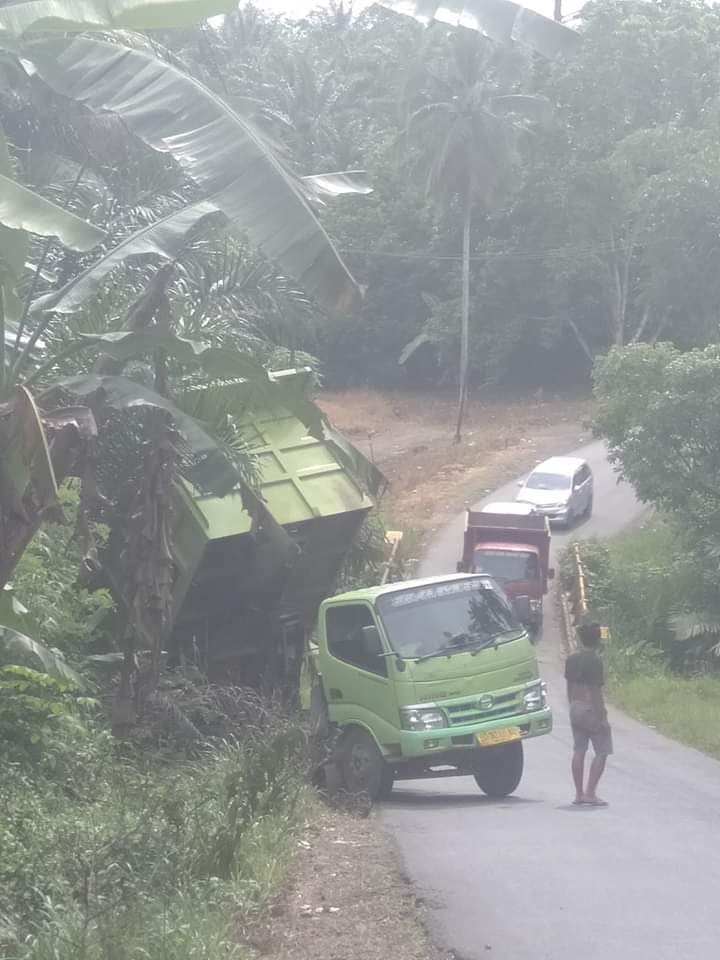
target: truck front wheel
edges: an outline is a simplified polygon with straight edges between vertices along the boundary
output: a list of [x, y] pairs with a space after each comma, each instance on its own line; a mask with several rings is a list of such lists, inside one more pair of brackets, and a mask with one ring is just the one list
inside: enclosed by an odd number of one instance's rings
[[343, 781], [346, 790], [351, 794], [365, 794], [374, 802], [388, 797], [392, 789], [392, 777], [380, 751], [373, 739], [361, 729], [353, 728], [343, 735], [341, 746], [341, 765]]
[[481, 751], [476, 768], [475, 779], [477, 784], [486, 795], [493, 798], [500, 798], [510, 795], [517, 789], [522, 777], [524, 763], [522, 742], [517, 741], [485, 748]]

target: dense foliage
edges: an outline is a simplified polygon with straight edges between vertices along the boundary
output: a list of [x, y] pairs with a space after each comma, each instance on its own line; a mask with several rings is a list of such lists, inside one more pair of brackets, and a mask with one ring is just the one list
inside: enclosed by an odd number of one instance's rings
[[240, 943], [244, 928], [275, 890], [296, 832], [302, 824], [304, 779], [303, 752], [279, 721], [247, 731], [241, 744], [208, 747], [191, 762], [158, 765], [151, 754], [122, 756], [106, 733], [69, 714], [44, 750], [42, 761], [4, 764], [0, 795], [0, 953], [9, 960], [44, 958], [87, 960], [112, 957], [121, 960], [148, 956], [195, 960], [213, 960], [244, 955]]
[[[717, 333], [717, 271], [712, 267], [720, 216], [720, 163], [717, 102], [720, 89], [720, 15], [716, 8], [688, 0], [618, 3], [600, 0], [586, 5], [579, 26], [584, 38], [576, 52], [547, 61], [515, 51], [485, 69], [485, 87], [547, 98], [553, 115], [503, 169], [503, 191], [491, 206], [479, 195], [473, 216], [471, 290], [471, 359], [474, 379], [519, 378], [545, 383], [586, 376], [593, 357], [615, 344], [667, 338], [683, 347], [706, 344]], [[327, 209], [323, 219], [359, 281], [369, 287], [360, 322], [347, 314], [329, 329], [303, 321], [293, 325], [293, 344], [323, 357], [328, 382], [395, 382], [399, 374], [436, 381], [456, 378], [459, 337], [462, 218], [456, 201], [439, 216], [423, 196], [427, 180], [402, 145], [408, 120], [424, 101], [440, 117], [442, 103], [461, 102], [465, 80], [452, 67], [453, 32], [439, 25], [426, 30], [402, 17], [372, 7], [354, 19], [341, 5], [290, 24], [246, 7], [223, 27], [217, 63], [204, 66], [228, 87], [267, 102], [277, 123], [290, 123], [292, 147], [316, 169], [366, 168], [375, 193], [358, 203], [348, 197]], [[404, 348], [422, 334], [426, 335], [402, 366], [397, 365]]]
[[[648, 579], [654, 581], [662, 616], [651, 606], [644, 611], [649, 630], [659, 620], [697, 656], [719, 653], [720, 619], [718, 561], [720, 554], [720, 506], [717, 490], [720, 395], [718, 389], [720, 354], [716, 346], [682, 352], [667, 342], [656, 346], [640, 345], [614, 350], [598, 364], [595, 372], [596, 432], [607, 440], [610, 456], [622, 475], [632, 483], [641, 499], [667, 512], [672, 537], [665, 542], [658, 538], [646, 564]], [[675, 646], [672, 656], [679, 661], [684, 659]], [[659, 568], [665, 573], [659, 581], [655, 574]], [[637, 587], [629, 595], [643, 596]]]

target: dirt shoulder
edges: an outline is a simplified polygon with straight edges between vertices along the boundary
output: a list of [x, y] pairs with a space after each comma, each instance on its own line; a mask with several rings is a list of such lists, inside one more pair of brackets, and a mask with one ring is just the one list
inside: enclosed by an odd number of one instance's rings
[[343, 393], [322, 393], [318, 400], [335, 425], [376, 462], [391, 483], [383, 505], [388, 525], [418, 534], [421, 542], [453, 515], [462, 510], [467, 499], [476, 499], [549, 456], [562, 453], [589, 440], [589, 433], [583, 426], [591, 408], [587, 396], [547, 397], [535, 395], [509, 397], [500, 395], [476, 398], [470, 401], [462, 445], [453, 443], [455, 420], [455, 400], [448, 396], [356, 390]]
[[399, 857], [390, 839], [376, 828], [372, 818], [363, 819], [321, 808], [316, 823], [308, 827], [301, 841], [286, 891], [273, 907], [265, 928], [256, 932], [253, 945], [257, 956], [275, 960], [388, 960], [445, 960], [431, 944], [425, 928], [423, 908], [399, 868]]

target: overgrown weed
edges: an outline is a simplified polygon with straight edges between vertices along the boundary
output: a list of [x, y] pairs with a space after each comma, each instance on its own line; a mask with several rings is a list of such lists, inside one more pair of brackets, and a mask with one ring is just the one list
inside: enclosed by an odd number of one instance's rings
[[237, 933], [257, 916], [282, 880], [295, 837], [304, 820], [307, 797], [307, 752], [304, 738], [290, 720], [268, 714], [261, 728], [250, 730], [244, 739], [203, 745], [191, 759], [151, 764], [122, 752], [101, 728], [81, 722], [55, 732], [52, 754], [33, 764], [5, 763], [0, 788], [0, 956], [7, 960], [143, 960], [148, 957], [175, 960], [223, 960], [242, 956]]

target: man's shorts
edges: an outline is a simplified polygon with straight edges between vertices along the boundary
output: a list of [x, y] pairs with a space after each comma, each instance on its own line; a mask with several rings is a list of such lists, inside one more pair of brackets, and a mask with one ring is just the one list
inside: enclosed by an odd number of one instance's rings
[[608, 756], [613, 753], [613, 744], [611, 728], [607, 720], [596, 717], [592, 711], [587, 709], [585, 704], [571, 704], [570, 711], [570, 718], [575, 752], [583, 753], [587, 752], [589, 744], [592, 743], [595, 754]]

